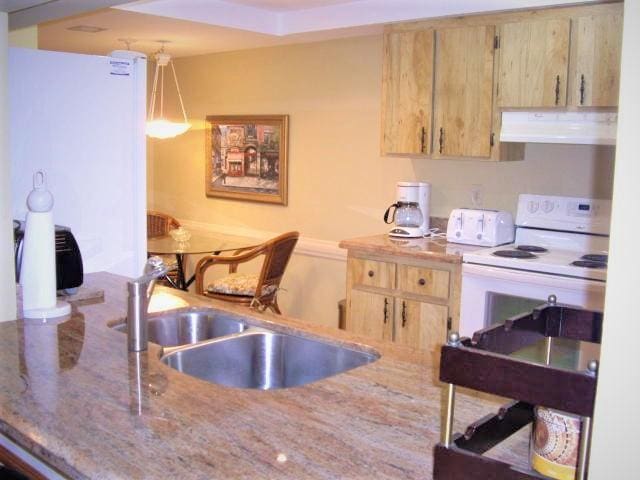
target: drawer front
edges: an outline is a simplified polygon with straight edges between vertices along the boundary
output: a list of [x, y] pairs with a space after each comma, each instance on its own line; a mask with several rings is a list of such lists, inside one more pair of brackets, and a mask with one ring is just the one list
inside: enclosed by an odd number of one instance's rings
[[395, 264], [393, 263], [363, 259], [351, 258], [349, 261], [349, 268], [351, 272], [353, 284], [356, 285], [369, 286], [389, 289], [394, 288], [395, 272]]
[[404, 292], [444, 299], [449, 299], [449, 289], [450, 273], [449, 271], [405, 265], [398, 265], [398, 289]]

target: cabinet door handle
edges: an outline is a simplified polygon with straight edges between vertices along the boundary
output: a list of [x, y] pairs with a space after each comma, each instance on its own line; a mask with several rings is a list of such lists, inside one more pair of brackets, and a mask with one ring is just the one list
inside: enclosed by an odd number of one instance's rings
[[388, 319], [388, 300], [386, 297], [384, 300], [384, 307], [383, 312], [384, 316], [383, 319], [383, 323], [386, 324]]
[[369, 270], [368, 272], [368, 276], [371, 277], [375, 276], [374, 275], [374, 271], [373, 270]]
[[441, 154], [443, 153], [444, 143], [444, 129], [442, 126], [439, 131], [439, 153]]
[[560, 76], [558, 75], [556, 76], [555, 95], [555, 105], [559, 105], [560, 95]]
[[426, 284], [426, 280], [424, 278], [420, 278], [418, 281], [418, 284], [422, 286], [424, 286]]
[[424, 153], [425, 145], [425, 135], [426, 133], [424, 125], [421, 129], [421, 145], [420, 149], [421, 153]]
[[406, 303], [404, 300], [402, 303], [402, 327], [404, 328], [406, 324], [407, 320], [406, 309]]
[[584, 74], [581, 75], [580, 88], [580, 105], [584, 105], [585, 97], [585, 83], [586, 83]]

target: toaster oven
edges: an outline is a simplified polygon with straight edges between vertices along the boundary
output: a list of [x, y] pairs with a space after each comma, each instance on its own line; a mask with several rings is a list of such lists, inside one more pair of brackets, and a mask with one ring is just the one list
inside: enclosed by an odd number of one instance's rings
[[[56, 287], [58, 291], [63, 291], [70, 294], [74, 293], [83, 282], [83, 267], [81, 254], [77, 243], [71, 231], [68, 227], [55, 225], [56, 277]], [[22, 253], [25, 223], [14, 220], [14, 254], [15, 262], [16, 282], [20, 282], [20, 269], [22, 258]]]

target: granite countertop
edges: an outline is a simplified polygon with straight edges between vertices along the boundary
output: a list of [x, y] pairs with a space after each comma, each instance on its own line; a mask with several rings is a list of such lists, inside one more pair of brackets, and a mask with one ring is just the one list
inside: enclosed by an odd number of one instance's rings
[[482, 247], [458, 244], [447, 242], [445, 238], [395, 238], [385, 234], [343, 240], [338, 244], [343, 249], [356, 250], [370, 254], [392, 255], [458, 264], [462, 263], [462, 257], [465, 252], [477, 250]]
[[[125, 278], [105, 273], [86, 275], [86, 285], [104, 289], [104, 301], [74, 306], [72, 318], [57, 325], [12, 321], [0, 323], [0, 432], [68, 477], [111, 479], [167, 478], [370, 479], [429, 479], [432, 475], [432, 449], [439, 439], [441, 391], [427, 356], [399, 347], [363, 340], [348, 333], [270, 314], [263, 314], [160, 287], [152, 300], [152, 308], [159, 310], [188, 305], [206, 305], [251, 315], [248, 322], [305, 336], [320, 337], [358, 349], [373, 347], [382, 355], [378, 361], [324, 380], [296, 388], [266, 391], [226, 388], [176, 372], [159, 361], [159, 347], [151, 343], [148, 352], [139, 355], [127, 353], [125, 334], [110, 329], [106, 324], [123, 317], [125, 310]], [[456, 432], [498, 407], [494, 401], [458, 392], [456, 408]], [[511, 462], [526, 462], [528, 443], [524, 436], [494, 448], [491, 455]]]

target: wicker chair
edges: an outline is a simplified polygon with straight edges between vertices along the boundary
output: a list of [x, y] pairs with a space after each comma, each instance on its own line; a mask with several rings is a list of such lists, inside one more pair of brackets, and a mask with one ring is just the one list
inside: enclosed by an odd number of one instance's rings
[[[172, 230], [180, 227], [180, 223], [174, 217], [160, 212], [152, 211], [147, 211], [147, 238], [152, 238], [167, 235]], [[179, 275], [177, 261], [176, 257], [172, 255], [159, 255], [169, 270], [166, 276], [163, 280], [164, 283], [175, 288], [177, 285]]]
[[147, 238], [152, 238], [160, 236], [168, 235], [169, 231], [180, 227], [180, 223], [174, 218], [168, 215], [159, 212], [151, 211], [147, 211]]
[[[223, 300], [239, 304], [254, 306], [262, 310], [269, 308], [278, 314], [282, 314], [277, 302], [277, 295], [281, 281], [292, 253], [299, 237], [299, 232], [288, 232], [257, 246], [238, 250], [231, 256], [210, 255], [202, 258], [196, 266], [196, 293], [212, 298]], [[215, 281], [205, 288], [204, 281], [205, 271], [215, 265], [229, 265], [229, 275]], [[264, 255], [263, 265], [259, 274], [237, 274], [238, 265]]]

